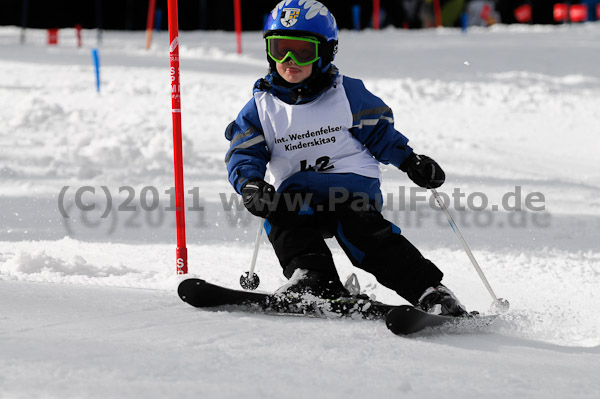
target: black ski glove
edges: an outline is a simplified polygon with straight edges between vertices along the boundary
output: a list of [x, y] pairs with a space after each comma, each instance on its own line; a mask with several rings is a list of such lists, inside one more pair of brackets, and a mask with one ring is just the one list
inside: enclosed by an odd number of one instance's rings
[[271, 208], [275, 194], [275, 187], [261, 179], [253, 179], [243, 184], [242, 189], [241, 188], [243, 202], [246, 208], [254, 215], [259, 217], [266, 218], [272, 210]]
[[426, 156], [412, 153], [400, 166], [401, 170], [407, 173], [409, 178], [416, 184], [421, 187], [428, 188], [438, 188], [445, 182], [445, 173], [437, 163], [432, 159]]

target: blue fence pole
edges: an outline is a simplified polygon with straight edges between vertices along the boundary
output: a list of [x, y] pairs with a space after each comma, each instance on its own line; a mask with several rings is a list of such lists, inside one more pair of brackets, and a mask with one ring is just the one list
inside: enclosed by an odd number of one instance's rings
[[155, 13], [154, 26], [154, 30], [158, 32], [162, 31], [161, 30], [162, 22], [162, 10], [160, 9], [156, 9]]
[[360, 30], [360, 21], [361, 9], [360, 5], [354, 5], [352, 8], [353, 22], [353, 26], [356, 31]]
[[463, 33], [466, 33], [468, 28], [468, 13], [466, 12], [462, 12], [461, 15], [461, 29]]
[[91, 50], [92, 59], [94, 64], [95, 69], [96, 85], [96, 89], [99, 94], [100, 90], [100, 67], [99, 56], [99, 52], [97, 48], [95, 48]]

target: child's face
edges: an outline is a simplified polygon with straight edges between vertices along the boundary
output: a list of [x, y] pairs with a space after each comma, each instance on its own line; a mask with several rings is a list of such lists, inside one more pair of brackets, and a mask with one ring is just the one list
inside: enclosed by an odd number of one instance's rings
[[306, 79], [310, 76], [312, 72], [312, 68], [313, 64], [310, 64], [302, 66], [298, 66], [292, 59], [289, 59], [283, 63], [276, 63], [276, 69], [280, 76], [289, 83], [295, 84], [301, 82]]

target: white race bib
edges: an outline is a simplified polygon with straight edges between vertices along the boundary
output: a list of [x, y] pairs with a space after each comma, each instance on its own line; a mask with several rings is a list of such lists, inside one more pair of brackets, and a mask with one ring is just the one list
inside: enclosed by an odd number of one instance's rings
[[310, 103], [295, 105], [287, 104], [268, 92], [256, 92], [254, 96], [267, 146], [271, 154], [270, 170], [275, 179], [273, 184], [277, 187], [290, 176], [298, 172], [311, 170], [322, 173], [353, 173], [372, 178], [380, 178], [379, 163], [371, 154], [349, 131], [353, 121], [351, 109], [342, 82], [343, 76], [338, 76], [335, 87], [328, 90], [320, 97]]

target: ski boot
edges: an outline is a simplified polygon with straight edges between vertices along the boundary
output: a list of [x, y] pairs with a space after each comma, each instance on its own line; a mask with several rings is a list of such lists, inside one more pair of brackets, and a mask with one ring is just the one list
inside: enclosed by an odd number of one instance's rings
[[276, 293], [283, 294], [288, 294], [293, 293], [303, 295], [312, 295], [319, 298], [328, 299], [336, 299], [342, 297], [349, 297], [350, 293], [342, 284], [337, 276], [327, 275], [323, 273], [305, 269], [296, 269], [288, 282], [277, 290]]
[[437, 315], [457, 317], [468, 315], [466, 309], [456, 297], [452, 291], [440, 283], [438, 286], [427, 288], [419, 299], [418, 303], [415, 307], [428, 313]]

